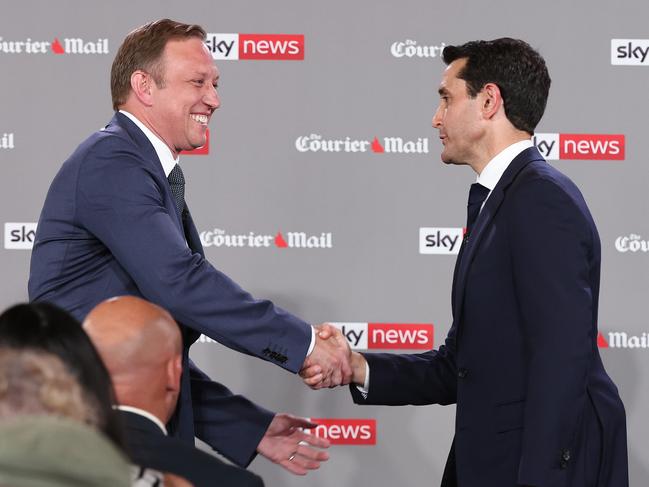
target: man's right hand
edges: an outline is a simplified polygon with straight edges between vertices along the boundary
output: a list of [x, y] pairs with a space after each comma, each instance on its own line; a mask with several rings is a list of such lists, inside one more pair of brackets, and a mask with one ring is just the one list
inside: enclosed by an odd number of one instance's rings
[[314, 389], [350, 384], [352, 378], [351, 355], [350, 346], [340, 330], [326, 323], [315, 327], [316, 335], [316, 344], [311, 354], [305, 360], [300, 375], [308, 386]]

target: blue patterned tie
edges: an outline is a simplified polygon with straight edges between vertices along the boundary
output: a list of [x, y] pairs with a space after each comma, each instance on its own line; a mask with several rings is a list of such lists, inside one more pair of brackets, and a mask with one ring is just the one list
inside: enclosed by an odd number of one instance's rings
[[178, 210], [180, 215], [182, 216], [185, 206], [185, 200], [184, 196], [185, 192], [185, 179], [181, 167], [177, 164], [176, 164], [167, 178], [169, 183], [172, 195], [174, 199], [175, 205]]

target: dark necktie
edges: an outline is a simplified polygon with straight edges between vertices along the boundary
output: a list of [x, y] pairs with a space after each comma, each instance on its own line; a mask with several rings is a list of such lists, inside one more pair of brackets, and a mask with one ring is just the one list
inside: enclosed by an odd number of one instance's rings
[[175, 205], [178, 210], [181, 217], [185, 208], [185, 200], [184, 196], [185, 192], [185, 179], [182, 170], [178, 164], [176, 164], [170, 173], [167, 178], [169, 183], [172, 195], [174, 199]]
[[483, 203], [489, 194], [490, 190], [478, 183], [471, 184], [469, 195], [467, 209], [467, 227], [466, 238], [468, 238], [480, 212], [480, 209]]

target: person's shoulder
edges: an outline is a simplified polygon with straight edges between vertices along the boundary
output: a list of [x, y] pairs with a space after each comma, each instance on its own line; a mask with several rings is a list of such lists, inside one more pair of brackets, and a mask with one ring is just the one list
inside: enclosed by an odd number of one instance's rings
[[114, 119], [104, 127], [94, 132], [81, 142], [63, 164], [64, 167], [75, 167], [80, 168], [89, 164], [95, 163], [99, 160], [111, 160], [115, 162], [122, 160], [136, 160], [141, 158], [141, 154], [136, 143], [127, 131], [121, 125], [114, 123]]
[[563, 198], [564, 197], [575, 202], [580, 202], [583, 198], [582, 194], [574, 182], [567, 176], [544, 160], [533, 160], [523, 168], [513, 183], [511, 189], [511, 196], [515, 198], [522, 198], [534, 195]]
[[133, 431], [129, 430], [130, 437], [128, 439], [131, 458], [135, 463], [184, 476], [191, 480], [198, 481], [217, 478], [221, 479], [219, 485], [231, 485], [256, 487], [263, 486], [261, 478], [249, 471], [227, 463], [214, 456], [176, 438], [149, 435], [143, 432], [133, 435]]
[[570, 178], [543, 160], [530, 162], [520, 173], [509, 189], [506, 198], [506, 212], [513, 223], [527, 222], [532, 215], [554, 221], [570, 221], [572, 225], [581, 229], [587, 234], [593, 234], [595, 224], [582, 193]]

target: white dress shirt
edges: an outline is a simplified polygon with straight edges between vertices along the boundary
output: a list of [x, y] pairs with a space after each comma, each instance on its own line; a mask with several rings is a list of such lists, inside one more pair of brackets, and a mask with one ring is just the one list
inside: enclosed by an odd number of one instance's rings
[[160, 419], [155, 416], [149, 412], [135, 407], [123, 405], [118, 405], [113, 408], [121, 411], [133, 413], [144, 417], [150, 420], [158, 426], [166, 437], [168, 433], [165, 426]]
[[517, 156], [524, 150], [533, 146], [531, 139], [526, 139], [510, 145], [499, 153], [489, 162], [478, 176], [476, 182], [487, 188], [490, 192], [480, 208], [482, 209], [488, 198], [505, 171], [512, 161]]
[[128, 117], [144, 134], [152, 144], [163, 168], [165, 175], [167, 178], [174, 167], [179, 161], [179, 157], [174, 158], [170, 149], [164, 141], [163, 141], [139, 120], [132, 114], [124, 110], [120, 110], [119, 112]]

